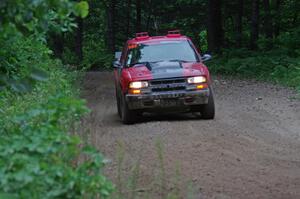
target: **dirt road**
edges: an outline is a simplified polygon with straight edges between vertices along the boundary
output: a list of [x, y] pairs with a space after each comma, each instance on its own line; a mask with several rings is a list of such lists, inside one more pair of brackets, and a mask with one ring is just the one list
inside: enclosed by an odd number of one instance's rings
[[[180, 194], [182, 198], [207, 198], [288, 198], [300, 198], [300, 101], [295, 98], [296, 92], [282, 87], [250, 80], [242, 80], [219, 77], [214, 77], [214, 83], [216, 106], [216, 119], [211, 121], [197, 119], [191, 114], [164, 115], [146, 116], [137, 124], [128, 126], [121, 124], [117, 114], [112, 73], [91, 72], [86, 74], [83, 96], [87, 100], [92, 112], [83, 123], [85, 128], [89, 130], [88, 139], [108, 158], [113, 161], [107, 165], [105, 172], [126, 194], [130, 183], [136, 191], [140, 189], [140, 198], [144, 198], [148, 193], [150, 198], [156, 198], [152, 194], [160, 195], [160, 188], [165, 188], [168, 192], [180, 189]], [[136, 187], [132, 176], [138, 176]], [[157, 158], [162, 150], [163, 158]], [[131, 169], [138, 165], [137, 169]], [[119, 173], [118, 167], [122, 167]], [[164, 149], [159, 149], [158, 145]]]

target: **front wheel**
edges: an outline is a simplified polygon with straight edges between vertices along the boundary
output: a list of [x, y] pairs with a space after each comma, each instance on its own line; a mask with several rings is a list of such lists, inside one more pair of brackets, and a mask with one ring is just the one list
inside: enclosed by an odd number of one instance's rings
[[122, 94], [120, 107], [121, 109], [121, 119], [124, 124], [132, 124], [136, 122], [137, 120], [137, 112], [134, 111], [129, 109], [128, 106], [127, 102], [126, 102], [124, 94], [123, 96]]
[[208, 90], [210, 90], [208, 102], [208, 104], [206, 104], [202, 105], [201, 110], [200, 108], [201, 117], [204, 119], [214, 119], [215, 115], [215, 106], [213, 92], [211, 88]]
[[200, 112], [202, 120], [203, 119], [214, 119], [215, 115], [215, 106], [213, 92], [211, 88], [209, 88], [209, 94], [208, 103], [206, 104], [198, 105], [191, 107], [191, 111], [194, 112]]
[[123, 117], [121, 115], [121, 102], [120, 95], [117, 90], [116, 88], [116, 94], [117, 106], [117, 110], [119, 117]]

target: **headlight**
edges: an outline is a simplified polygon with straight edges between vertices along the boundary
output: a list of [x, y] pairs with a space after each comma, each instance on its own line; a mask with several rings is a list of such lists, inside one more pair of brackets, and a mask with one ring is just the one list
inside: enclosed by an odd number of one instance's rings
[[187, 82], [190, 84], [204, 83], [208, 80], [205, 79], [207, 78], [203, 76], [194, 76], [196, 77], [191, 77], [187, 79]]
[[137, 82], [132, 82], [129, 84], [129, 88], [134, 89], [138, 89], [148, 87], [149, 83], [148, 85], [148, 82], [144, 81], [135, 81]]

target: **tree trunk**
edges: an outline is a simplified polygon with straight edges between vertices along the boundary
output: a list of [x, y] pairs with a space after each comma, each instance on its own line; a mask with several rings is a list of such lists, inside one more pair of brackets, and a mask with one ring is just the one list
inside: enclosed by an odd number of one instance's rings
[[141, 32], [141, 2], [140, 0], [136, 0], [136, 32]]
[[149, 31], [149, 29], [152, 13], [152, 4], [151, 0], [149, 0], [147, 1], [148, 5], [148, 14], [146, 24], [146, 31]]
[[236, 41], [237, 46], [239, 49], [242, 45], [242, 30], [243, 16], [244, 4], [244, 0], [239, 0], [238, 3], [238, 7], [237, 24], [237, 28], [236, 32], [237, 30]]
[[272, 23], [270, 8], [270, 1], [268, 0], [263, 0], [264, 12], [265, 13], [264, 18], [264, 31], [266, 38], [270, 38], [269, 39], [273, 38]]
[[250, 49], [254, 50], [257, 49], [257, 42], [259, 35], [259, 0], [253, 0], [252, 3], [252, 9], [251, 26], [251, 32], [250, 45]]
[[275, 10], [276, 9], [275, 23], [274, 30], [274, 34], [276, 38], [279, 34], [280, 32], [280, 24], [281, 14], [280, 10], [281, 0], [276, 0], [276, 6]]
[[128, 38], [130, 34], [130, 20], [131, 6], [131, 0], [127, 0], [127, 17], [126, 32]]
[[209, 51], [214, 52], [219, 52], [223, 44], [223, 36], [222, 19], [221, 0], [209, 0], [208, 3], [208, 20], [207, 24], [208, 38], [208, 45]]
[[83, 42], [83, 21], [81, 17], [77, 17], [77, 20], [76, 18], [78, 29], [77, 27], [75, 38], [75, 52], [78, 59], [78, 61], [80, 64], [83, 58], [82, 44]]
[[299, 0], [295, 0], [294, 3], [294, 14], [293, 18], [292, 22], [293, 20], [292, 24], [293, 26], [297, 26], [299, 11], [299, 7], [300, 5]]
[[59, 34], [52, 33], [51, 35], [50, 33], [50, 37], [53, 42], [54, 52], [55, 57], [60, 58], [61, 60], [62, 56], [64, 47], [64, 44], [63, 33]]
[[108, 41], [108, 45], [109, 49], [113, 54], [115, 51], [115, 8], [116, 4], [115, 0], [110, 0], [107, 11], [107, 16], [108, 24], [107, 22], [108, 28], [107, 26], [107, 31], [108, 37], [107, 35]]

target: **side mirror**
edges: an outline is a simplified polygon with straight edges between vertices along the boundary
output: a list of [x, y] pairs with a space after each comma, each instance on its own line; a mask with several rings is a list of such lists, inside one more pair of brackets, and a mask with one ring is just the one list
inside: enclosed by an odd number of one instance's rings
[[114, 63], [112, 63], [114, 68], [120, 68], [121, 66], [120, 60], [122, 52], [118, 51], [119, 52], [115, 52], [115, 61], [112, 62]]
[[120, 60], [122, 52], [118, 51], [119, 52], [115, 52], [115, 60]]
[[210, 54], [204, 54], [201, 58], [202, 61], [204, 62], [209, 60], [213, 58], [212, 57]]
[[113, 67], [116, 68], [120, 68], [121, 66], [121, 64], [119, 60], [115, 60], [117, 61], [113, 61]]

